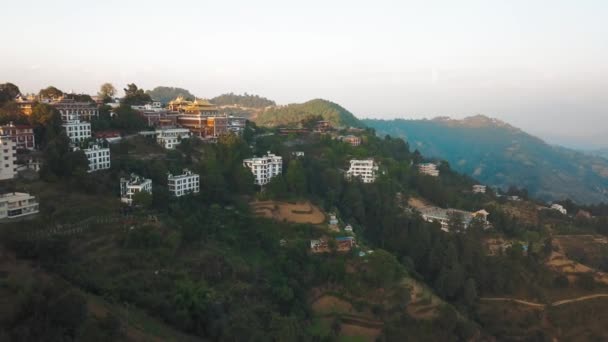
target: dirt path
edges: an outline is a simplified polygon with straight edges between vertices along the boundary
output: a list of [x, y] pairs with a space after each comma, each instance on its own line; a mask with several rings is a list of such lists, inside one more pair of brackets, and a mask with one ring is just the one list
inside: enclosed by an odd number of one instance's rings
[[501, 297], [490, 297], [480, 298], [481, 301], [503, 301], [512, 302], [537, 308], [544, 309], [548, 306], [558, 306], [566, 304], [588, 300], [599, 298], [604, 298], [608, 297], [608, 294], [593, 294], [570, 299], [559, 300], [549, 304], [545, 304], [533, 302], [515, 298]]

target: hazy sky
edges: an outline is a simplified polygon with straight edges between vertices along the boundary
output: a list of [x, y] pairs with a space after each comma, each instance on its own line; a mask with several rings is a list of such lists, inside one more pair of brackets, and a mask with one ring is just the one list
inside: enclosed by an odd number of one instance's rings
[[564, 1], [560, 0], [400, 1], [317, 1], [256, 0], [252, 1], [132, 1], [21, 0], [5, 3], [0, 12], [2, 31], [0, 58], [0, 82], [13, 81], [24, 91], [32, 92], [51, 84], [68, 91], [96, 93], [101, 83], [108, 81], [120, 88], [131, 81], [146, 89], [159, 85], [185, 87], [200, 97], [211, 97], [229, 91], [261, 94], [283, 104], [321, 97], [340, 103], [359, 117], [416, 118], [442, 115], [460, 117], [481, 113], [502, 119], [553, 141], [564, 141], [570, 136], [575, 143], [598, 142], [608, 145], [608, 0]]

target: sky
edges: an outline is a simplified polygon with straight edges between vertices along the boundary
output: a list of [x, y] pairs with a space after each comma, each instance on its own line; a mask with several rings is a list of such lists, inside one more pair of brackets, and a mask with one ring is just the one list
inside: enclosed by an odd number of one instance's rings
[[48, 0], [22, 0], [5, 3], [0, 12], [2, 31], [0, 58], [0, 82], [14, 82], [25, 92], [35, 92], [51, 84], [65, 91], [96, 93], [102, 83], [110, 82], [120, 89], [130, 82], [148, 90], [158, 85], [184, 87], [200, 97], [211, 97], [227, 92], [259, 94], [283, 104], [323, 98], [339, 103], [361, 118], [431, 118], [437, 116], [463, 117], [478, 114], [499, 118], [554, 143], [587, 148], [608, 146], [608, 0], [563, 1], [557, 0], [364, 1], [320, 0], [296, 1], [277, 0], [235, 1], [176, 0], [170, 1], [108, 0], [102, 1]]

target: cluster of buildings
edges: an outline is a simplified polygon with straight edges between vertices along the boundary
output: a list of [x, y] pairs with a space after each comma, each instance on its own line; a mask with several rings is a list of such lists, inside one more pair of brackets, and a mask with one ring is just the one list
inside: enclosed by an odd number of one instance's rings
[[487, 189], [487, 186], [483, 185], [473, 185], [472, 188], [472, 192], [475, 194], [485, 194]]
[[347, 135], [345, 136], [339, 136], [338, 139], [339, 140], [347, 143], [354, 147], [361, 145], [362, 141], [362, 140], [359, 136], [351, 135]]
[[[335, 239], [337, 252], [347, 252], [356, 246], [356, 241], [354, 237], [350, 236], [344, 237], [336, 237]], [[323, 238], [316, 240], [310, 240], [310, 248], [312, 253], [326, 253], [331, 252], [329, 238]]]
[[[167, 174], [167, 178], [168, 192], [174, 197], [179, 197], [200, 192], [200, 175], [194, 173], [187, 169], [184, 169], [180, 175]], [[139, 193], [144, 192], [151, 195], [153, 187], [151, 179], [145, 178], [135, 174], [131, 174], [129, 178], [120, 178], [120, 194], [121, 202], [132, 206], [134, 197]]]
[[155, 127], [180, 127], [188, 130], [195, 136], [206, 139], [214, 139], [223, 134], [230, 133], [241, 134], [245, 128], [246, 124], [246, 118], [221, 114], [216, 106], [203, 99], [187, 100], [182, 97], [178, 97], [168, 103], [167, 107], [163, 108], [159, 105], [155, 105], [147, 107], [135, 106], [133, 108], [139, 111], [144, 118], [148, 121], [148, 125]]

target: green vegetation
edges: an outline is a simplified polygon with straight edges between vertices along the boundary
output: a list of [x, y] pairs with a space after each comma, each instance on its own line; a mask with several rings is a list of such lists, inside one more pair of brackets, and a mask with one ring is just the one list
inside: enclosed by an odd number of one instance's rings
[[275, 102], [264, 97], [258, 95], [254, 95], [245, 93], [242, 95], [231, 93], [227, 93], [213, 98], [209, 101], [212, 103], [219, 106], [234, 105], [241, 107], [254, 108], [264, 108], [270, 106], [274, 106], [277, 104]]
[[151, 102], [152, 100], [149, 94], [145, 93], [143, 89], [139, 89], [136, 84], [127, 84], [127, 88], [124, 88], [125, 95], [126, 96], [122, 98], [121, 103], [127, 105], [144, 105]]
[[506, 189], [513, 185], [526, 188], [533, 197], [545, 200], [560, 200], [569, 198], [581, 203], [608, 202], [608, 197], [605, 192], [608, 175], [608, 160], [591, 156], [561, 147], [548, 145], [541, 140], [502, 122], [482, 116], [475, 116], [461, 121], [438, 118], [433, 120], [362, 120], [365, 124], [376, 129], [379, 133], [407, 139], [409, 143], [426, 156], [447, 160], [458, 171], [472, 176], [484, 183], [497, 186]]
[[195, 96], [187, 90], [182, 88], [172, 87], [158, 86], [151, 90], [147, 90], [146, 93], [148, 95], [155, 101], [159, 101], [164, 104], [166, 104], [172, 100], [180, 96], [187, 100], [194, 100]]
[[300, 104], [292, 104], [285, 106], [275, 107], [269, 108], [259, 114], [255, 121], [258, 125], [265, 126], [298, 126], [302, 120], [311, 115], [318, 115], [322, 116], [324, 120], [329, 120], [333, 126], [340, 127], [364, 127], [364, 125], [351, 113], [339, 105], [329, 101], [320, 99], [316, 99]]

